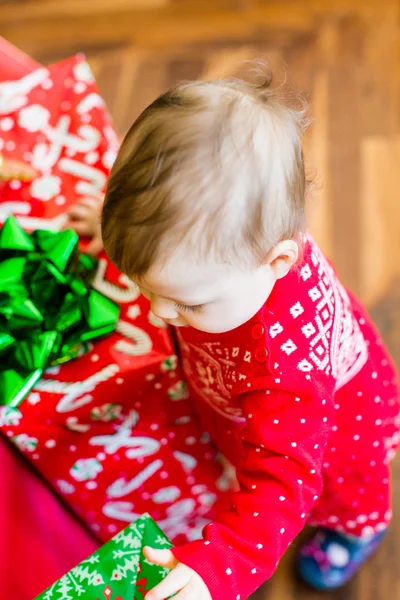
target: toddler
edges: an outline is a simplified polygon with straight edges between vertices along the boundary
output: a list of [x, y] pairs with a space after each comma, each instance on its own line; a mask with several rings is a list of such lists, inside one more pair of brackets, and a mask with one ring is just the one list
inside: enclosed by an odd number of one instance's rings
[[125, 138], [109, 180], [102, 216], [103, 246], [113, 262], [136, 283], [151, 303], [152, 311], [174, 328], [184, 371], [199, 418], [224, 455], [236, 469], [238, 489], [232, 492], [231, 504], [206, 527], [202, 539], [168, 551], [146, 550], [147, 560], [173, 568], [167, 578], [147, 595], [148, 600], [161, 600], [175, 594], [177, 599], [243, 600], [274, 573], [278, 563], [295, 536], [308, 524], [317, 527], [311, 540], [299, 551], [298, 568], [304, 579], [321, 590], [343, 585], [381, 541], [391, 520], [389, 464], [400, 440], [399, 400], [394, 367], [376, 331], [355, 297], [342, 286], [334, 269], [306, 231], [305, 208], [306, 182], [300, 136], [304, 122], [303, 113], [285, 103], [271, 86], [254, 87], [237, 81], [185, 83], [161, 96], [142, 113]]

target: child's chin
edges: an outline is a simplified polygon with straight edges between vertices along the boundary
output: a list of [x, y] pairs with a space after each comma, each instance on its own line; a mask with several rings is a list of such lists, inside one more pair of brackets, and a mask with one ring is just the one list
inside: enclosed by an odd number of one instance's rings
[[165, 320], [166, 323], [171, 326], [180, 328], [183, 327], [187, 327], [190, 326], [186, 323], [178, 321], [169, 320]]

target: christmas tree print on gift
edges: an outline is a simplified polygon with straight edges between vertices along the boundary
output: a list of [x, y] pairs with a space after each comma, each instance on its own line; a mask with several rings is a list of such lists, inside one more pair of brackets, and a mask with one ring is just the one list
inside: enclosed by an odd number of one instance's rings
[[171, 543], [148, 515], [144, 515], [139, 519], [118, 534], [87, 559], [83, 561], [34, 600], [144, 600], [145, 594], [162, 580], [168, 573], [167, 569], [149, 563], [143, 556], [143, 548], [148, 545], [157, 548], [171, 548]]

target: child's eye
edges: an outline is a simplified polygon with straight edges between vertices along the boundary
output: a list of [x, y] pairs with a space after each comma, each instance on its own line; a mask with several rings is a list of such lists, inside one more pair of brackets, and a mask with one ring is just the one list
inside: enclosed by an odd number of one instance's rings
[[205, 305], [197, 305], [189, 306], [177, 303], [175, 303], [175, 308], [180, 311], [183, 312], [191, 312], [193, 313], [198, 311]]

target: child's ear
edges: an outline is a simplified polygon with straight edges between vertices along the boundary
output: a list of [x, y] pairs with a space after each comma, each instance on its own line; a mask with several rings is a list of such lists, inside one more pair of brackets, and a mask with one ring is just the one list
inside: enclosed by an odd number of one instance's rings
[[283, 278], [297, 261], [299, 254], [299, 248], [297, 243], [292, 240], [284, 240], [276, 245], [269, 254], [268, 259], [268, 264], [276, 279]]

